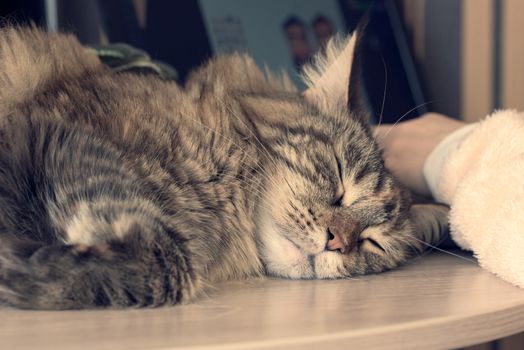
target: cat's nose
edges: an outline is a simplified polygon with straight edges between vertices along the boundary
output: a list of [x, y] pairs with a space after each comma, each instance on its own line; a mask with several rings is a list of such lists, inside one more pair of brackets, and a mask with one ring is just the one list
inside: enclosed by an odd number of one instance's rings
[[329, 250], [339, 250], [344, 253], [345, 251], [346, 246], [343, 241], [340, 235], [332, 232], [328, 228], [328, 241], [326, 247]]
[[358, 222], [347, 217], [335, 216], [328, 222], [327, 226], [328, 240], [327, 239], [326, 249], [333, 251], [338, 250], [342, 253], [348, 253], [356, 246], [361, 230]]

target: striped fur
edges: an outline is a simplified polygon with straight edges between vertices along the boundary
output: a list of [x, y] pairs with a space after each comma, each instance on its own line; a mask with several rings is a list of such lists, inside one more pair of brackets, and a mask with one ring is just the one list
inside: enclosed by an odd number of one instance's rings
[[[346, 109], [345, 90], [332, 96], [315, 93], [315, 85], [306, 94], [297, 93], [286, 78], [266, 78], [249, 57], [240, 55], [216, 58], [194, 72], [184, 88], [155, 78], [113, 73], [82, 48], [75, 38], [58, 34], [49, 35], [33, 28], [9, 28], [0, 30], [0, 302], [21, 308], [52, 309], [159, 306], [191, 301], [217, 281], [269, 274], [288, 278], [338, 278], [390, 269], [423, 250], [410, 217], [409, 198], [384, 168], [378, 149], [365, 124]], [[359, 244], [347, 254], [325, 250], [328, 239], [326, 224], [336, 219], [342, 225], [346, 219], [357, 220], [362, 229], [355, 241]], [[431, 218], [441, 222], [446, 210], [425, 211], [419, 207], [415, 217], [436, 235], [425, 240], [437, 240], [442, 230]], [[333, 90], [317, 87], [316, 92]]]

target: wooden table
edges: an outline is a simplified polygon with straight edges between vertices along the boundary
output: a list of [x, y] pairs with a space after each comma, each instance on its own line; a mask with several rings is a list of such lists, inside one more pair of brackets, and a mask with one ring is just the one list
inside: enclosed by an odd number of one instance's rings
[[516, 333], [524, 330], [524, 291], [510, 285], [479, 268], [475, 263], [440, 253], [433, 253], [404, 267], [388, 273], [348, 280], [324, 281], [256, 280], [223, 284], [197, 304], [170, 308], [124, 311], [34, 312], [12, 310], [0, 310], [0, 349], [68, 349], [167, 349], [351, 349], [372, 348], [405, 349], [455, 348], [483, 342]]

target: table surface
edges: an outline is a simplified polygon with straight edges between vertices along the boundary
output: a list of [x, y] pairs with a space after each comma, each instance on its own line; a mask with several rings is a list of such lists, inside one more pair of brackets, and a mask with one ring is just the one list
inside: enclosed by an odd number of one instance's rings
[[483, 342], [524, 331], [524, 291], [505, 282], [478, 267], [476, 262], [441, 253], [432, 253], [394, 271], [347, 280], [317, 281], [301, 281], [262, 279], [225, 283], [219, 286], [205, 298], [194, 304], [167, 308], [141, 310], [109, 311], [39, 312], [0, 309], [0, 349], [68, 349], [260, 349], [325, 349], [369, 348], [408, 349], [455, 348]]

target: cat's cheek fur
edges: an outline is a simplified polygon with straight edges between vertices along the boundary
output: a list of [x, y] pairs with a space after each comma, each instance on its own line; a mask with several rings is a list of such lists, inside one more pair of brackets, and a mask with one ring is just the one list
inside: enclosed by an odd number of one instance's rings
[[303, 253], [294, 243], [282, 237], [275, 236], [271, 239], [272, 243], [265, 247], [269, 248], [265, 253], [265, 259], [267, 272], [271, 275], [295, 279], [310, 279], [315, 277], [314, 270], [309, 260], [308, 256]]
[[259, 253], [269, 275], [297, 279], [307, 279], [314, 278], [314, 270], [307, 255], [294, 243], [283, 236], [275, 223], [269, 217], [265, 210], [259, 218], [257, 225], [257, 233], [259, 245]]

